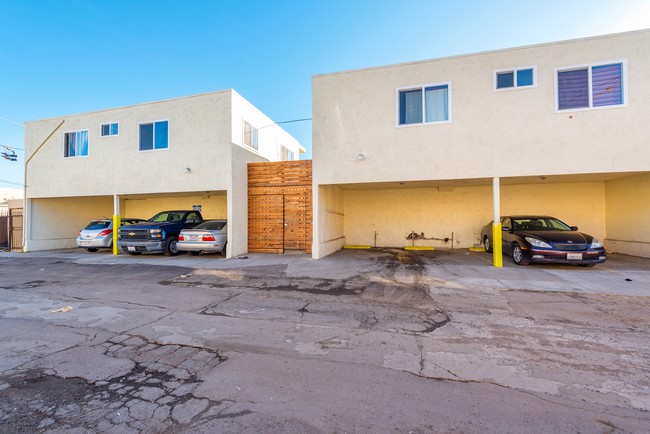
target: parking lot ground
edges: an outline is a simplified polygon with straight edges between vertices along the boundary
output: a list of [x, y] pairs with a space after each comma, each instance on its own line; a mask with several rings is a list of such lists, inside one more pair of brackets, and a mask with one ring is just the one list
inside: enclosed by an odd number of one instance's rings
[[134, 257], [68, 250], [19, 254], [0, 253], [0, 432], [606, 432], [650, 432], [650, 292], [650, 260], [612, 254], [605, 264], [592, 268], [553, 265], [517, 267], [505, 258], [502, 270], [491, 267], [488, 253], [460, 251], [407, 252], [400, 249], [374, 249], [367, 251], [342, 251], [316, 261], [303, 254], [257, 255], [228, 259], [210, 255], [169, 257], [150, 255]]

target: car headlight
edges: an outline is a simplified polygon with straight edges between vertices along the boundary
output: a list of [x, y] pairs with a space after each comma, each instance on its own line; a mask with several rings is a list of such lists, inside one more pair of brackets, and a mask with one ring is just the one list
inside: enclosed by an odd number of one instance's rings
[[162, 230], [160, 229], [150, 229], [150, 234], [151, 238], [161, 238], [162, 236]]
[[602, 248], [603, 246], [602, 242], [597, 239], [598, 238], [593, 238], [591, 243], [590, 248], [594, 249], [597, 248]]
[[553, 247], [549, 244], [543, 241], [533, 237], [525, 237], [526, 241], [530, 243], [531, 245], [535, 247], [546, 248], [551, 248]]

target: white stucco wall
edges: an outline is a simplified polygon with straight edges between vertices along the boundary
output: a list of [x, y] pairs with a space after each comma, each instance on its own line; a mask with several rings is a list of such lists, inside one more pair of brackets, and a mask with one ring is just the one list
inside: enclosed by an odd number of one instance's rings
[[[313, 172], [315, 185], [410, 180], [485, 178], [515, 176], [640, 171], [650, 170], [650, 129], [644, 127], [650, 116], [650, 81], [646, 78], [650, 65], [650, 30], [631, 33], [549, 44], [315, 76], [313, 80]], [[624, 86], [628, 92], [627, 106], [556, 113], [555, 102], [555, 68], [623, 60], [628, 67]], [[397, 89], [401, 87], [444, 82], [450, 82], [451, 122], [397, 127]], [[495, 70], [528, 65], [536, 66], [537, 82], [536, 87], [494, 92], [493, 79]], [[356, 157], [360, 152], [365, 156], [360, 162]]]
[[[293, 160], [299, 160], [299, 155], [302, 147], [298, 141], [261, 111], [241, 96], [237, 92], [233, 91], [232, 96], [233, 117], [232, 118], [232, 143], [239, 145], [246, 149], [259, 155], [269, 161], [282, 161], [281, 146], [293, 152]], [[258, 149], [254, 150], [244, 144], [244, 122], [248, 122], [253, 127], [258, 129]]]

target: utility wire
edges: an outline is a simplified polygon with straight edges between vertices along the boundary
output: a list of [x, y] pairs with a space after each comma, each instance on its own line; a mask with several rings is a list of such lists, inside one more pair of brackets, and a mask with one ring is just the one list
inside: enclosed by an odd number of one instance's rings
[[21, 183], [17, 183], [10, 181], [0, 179], [0, 182], [3, 183], [14, 185], [16, 185], [21, 187], [25, 186]]
[[21, 127], [24, 127], [24, 124], [20, 123], [4, 117], [2, 116], [0, 116], [0, 120], [1, 119], [5, 121]]

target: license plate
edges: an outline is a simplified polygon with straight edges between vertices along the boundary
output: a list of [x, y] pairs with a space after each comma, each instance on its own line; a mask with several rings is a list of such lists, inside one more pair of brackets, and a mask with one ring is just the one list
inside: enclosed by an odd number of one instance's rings
[[583, 258], [582, 253], [567, 253], [567, 260], [582, 260]]
[[91, 246], [92, 242], [91, 244], [91, 241], [87, 241], [83, 240], [85, 241], [81, 241], [81, 245], [84, 246]]
[[194, 235], [190, 236], [189, 235], [189, 240], [194, 241], [196, 241], [198, 238], [198, 236]]
[[136, 251], [136, 247], [132, 246], [128, 246], [127, 249], [129, 251]]

